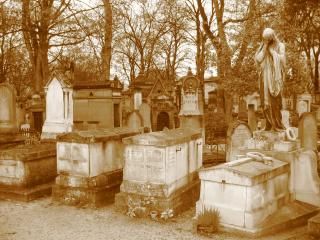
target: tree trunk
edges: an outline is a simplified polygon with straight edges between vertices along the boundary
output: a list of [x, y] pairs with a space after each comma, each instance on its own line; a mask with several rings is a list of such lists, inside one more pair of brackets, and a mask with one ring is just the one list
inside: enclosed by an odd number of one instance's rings
[[111, 46], [112, 40], [112, 9], [111, 4], [109, 0], [103, 0], [104, 8], [104, 16], [105, 20], [104, 33], [104, 43], [102, 47], [101, 57], [102, 59], [102, 79], [105, 80], [109, 80], [110, 78], [110, 72], [111, 56], [112, 50]]
[[319, 92], [319, 50], [316, 55], [315, 53], [314, 60], [314, 82], [315, 92]]
[[33, 80], [34, 86], [34, 90], [38, 93], [42, 91], [44, 85], [47, 81], [49, 76], [48, 57], [48, 51], [49, 47], [48, 38], [50, 15], [51, 14], [53, 1], [41, 1], [41, 10], [39, 23], [33, 23], [31, 19], [30, 0], [23, 0], [22, 5], [22, 15], [23, 35], [24, 39], [29, 55], [30, 62], [32, 67]]

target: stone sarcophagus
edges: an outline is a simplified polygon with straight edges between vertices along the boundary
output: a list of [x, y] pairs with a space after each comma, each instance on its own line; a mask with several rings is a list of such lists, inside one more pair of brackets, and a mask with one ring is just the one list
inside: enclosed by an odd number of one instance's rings
[[57, 167], [58, 175], [53, 190], [53, 200], [70, 205], [77, 205], [97, 207], [113, 202], [114, 194], [119, 192], [119, 187], [122, 181], [123, 155], [124, 148], [122, 142], [122, 138], [132, 136], [143, 132], [143, 129], [115, 128], [113, 129], [103, 129], [91, 131], [78, 131], [57, 136]]
[[9, 149], [0, 151], [0, 198], [23, 201], [29, 201], [47, 194], [50, 194], [52, 185], [56, 176], [56, 149], [54, 144], [38, 144], [36, 145], [19, 145]]
[[257, 161], [251, 158], [247, 157], [242, 159], [201, 170], [199, 174], [201, 182], [201, 189], [200, 198], [196, 205], [196, 214], [198, 215], [207, 209], [218, 209], [221, 219], [220, 221], [223, 226], [254, 232], [268, 217], [276, 212], [290, 201], [289, 184], [289, 178], [290, 164], [274, 159], [266, 161]]
[[135, 215], [140, 214], [146, 216], [153, 212], [159, 215], [167, 211], [171, 212], [175, 214], [184, 210], [193, 205], [198, 198], [199, 194], [199, 181], [197, 171], [202, 165], [202, 139], [200, 130], [188, 129], [175, 129], [134, 136], [123, 140], [125, 144], [125, 161], [123, 181], [120, 193], [116, 195], [115, 203], [117, 208], [121, 211]]

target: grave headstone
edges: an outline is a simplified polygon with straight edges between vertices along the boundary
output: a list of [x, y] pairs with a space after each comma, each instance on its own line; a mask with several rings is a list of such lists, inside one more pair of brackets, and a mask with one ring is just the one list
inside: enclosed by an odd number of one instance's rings
[[297, 112], [301, 117], [301, 114], [305, 112], [309, 112], [311, 111], [312, 95], [308, 93], [304, 93], [297, 96]]
[[246, 140], [247, 142], [251, 137], [252, 139], [252, 132], [249, 127], [246, 123], [239, 121], [232, 123], [231, 125], [228, 129], [227, 134], [227, 145], [226, 160], [227, 162], [237, 160], [237, 156], [240, 152], [238, 148], [245, 147]]
[[43, 124], [41, 139], [55, 139], [57, 134], [62, 133], [71, 132], [73, 127], [73, 99], [72, 94], [73, 90], [70, 84], [64, 81], [54, 77], [51, 81], [49, 81], [45, 88], [46, 94], [46, 117], [44, 125]]
[[299, 137], [301, 141], [301, 147], [305, 150], [312, 150], [317, 151], [317, 122], [315, 117], [313, 113], [303, 113], [300, 118], [299, 123]]
[[180, 127], [184, 128], [185, 127], [198, 128], [202, 128], [201, 114], [199, 104], [198, 86], [199, 80], [195, 77], [192, 74], [190, 69], [189, 72], [187, 76], [183, 79], [182, 86], [182, 91], [181, 95], [182, 99], [181, 109], [179, 113], [180, 123]]
[[253, 104], [249, 104], [248, 107], [248, 124], [252, 132], [256, 130], [257, 130], [257, 120], [255, 112], [255, 105]]
[[302, 113], [308, 112], [308, 103], [304, 100], [300, 100], [299, 102], [298, 100], [297, 107], [297, 112], [299, 115], [300, 117]]
[[16, 99], [14, 87], [7, 83], [1, 83], [0, 86], [0, 132], [10, 132], [15, 131], [17, 130], [16, 121]]
[[134, 129], [139, 128], [143, 126], [143, 119], [139, 112], [140, 111], [134, 110], [136, 111], [131, 112], [128, 117], [127, 124], [127, 125], [129, 128], [133, 128]]
[[282, 123], [286, 129], [289, 127], [290, 127], [290, 112], [287, 110], [281, 110], [282, 118]]
[[151, 108], [149, 104], [145, 102], [143, 102], [140, 107], [139, 110], [139, 112], [143, 120], [143, 126], [146, 127], [147, 127], [151, 129]]

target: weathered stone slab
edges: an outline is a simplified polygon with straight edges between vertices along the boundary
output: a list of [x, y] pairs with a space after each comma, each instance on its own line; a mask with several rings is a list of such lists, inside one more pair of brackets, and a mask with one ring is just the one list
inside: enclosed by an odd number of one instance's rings
[[0, 198], [20, 200], [25, 201], [29, 201], [35, 198], [51, 193], [51, 187], [55, 177], [56, 177], [56, 148], [54, 144], [40, 144], [38, 145], [23, 145], [6, 150], [0, 151]]

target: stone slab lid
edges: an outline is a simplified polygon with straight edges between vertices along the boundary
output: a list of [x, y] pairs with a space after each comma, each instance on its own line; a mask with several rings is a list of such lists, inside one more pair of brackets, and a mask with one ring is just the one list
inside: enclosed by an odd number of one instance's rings
[[149, 133], [145, 134], [135, 135], [137, 136], [130, 137], [123, 139], [123, 143], [130, 145], [139, 145], [162, 146], [167, 146], [174, 145], [186, 142], [197, 139], [201, 137], [201, 130], [199, 129], [183, 128], [179, 128], [177, 129], [167, 130], [156, 132]]
[[36, 160], [41, 158], [52, 157], [56, 156], [56, 145], [54, 144], [36, 144], [34, 145], [20, 145], [4, 150], [0, 151], [0, 161], [3, 160], [10, 160], [23, 161], [23, 162]]
[[104, 129], [91, 130], [75, 131], [69, 133], [61, 134], [60, 133], [57, 137], [57, 141], [60, 142], [68, 142], [83, 143], [87, 143], [104, 142], [110, 140], [118, 140], [127, 137], [139, 134], [145, 132], [146, 129], [142, 127], [143, 128], [136, 128], [118, 127], [120, 128]]
[[206, 180], [221, 183], [232, 184], [246, 186], [252, 186], [273, 178], [284, 173], [289, 172], [290, 167], [289, 163], [284, 162], [273, 158], [270, 165], [264, 163], [253, 159], [248, 157], [242, 159], [234, 161], [208, 168], [201, 169], [199, 175], [201, 180]]

